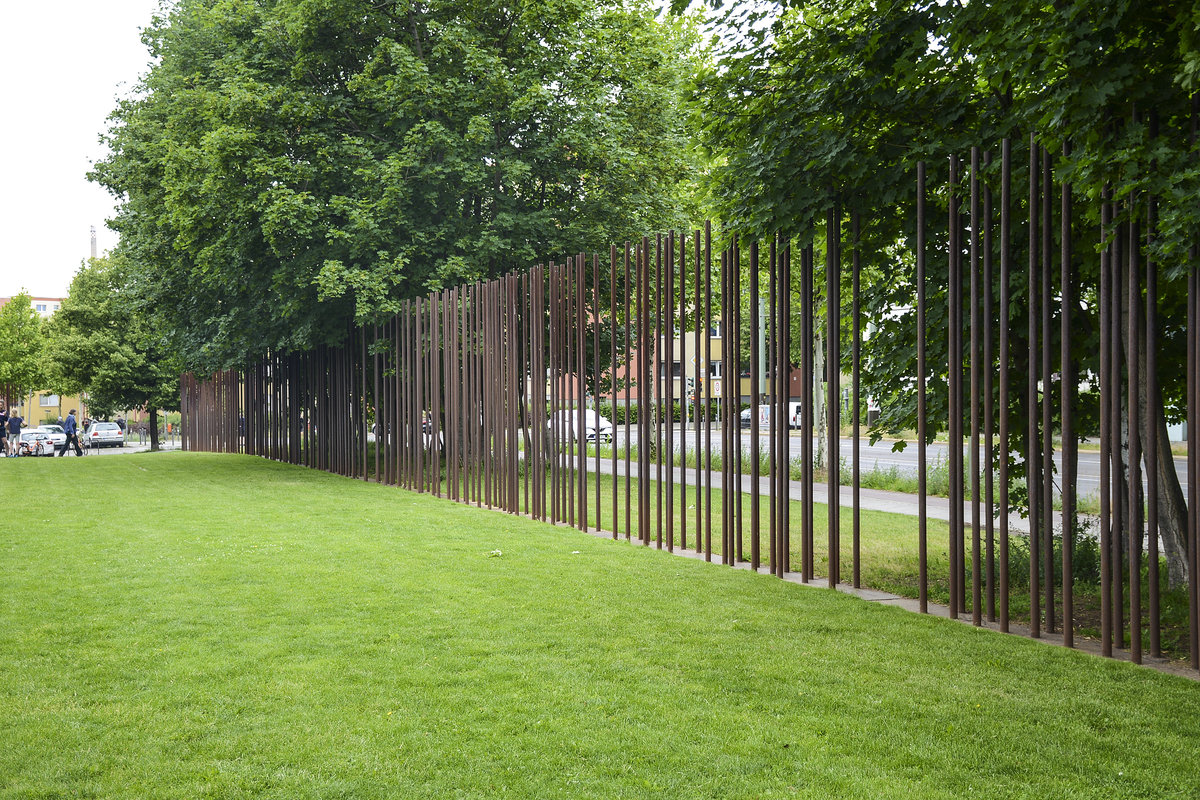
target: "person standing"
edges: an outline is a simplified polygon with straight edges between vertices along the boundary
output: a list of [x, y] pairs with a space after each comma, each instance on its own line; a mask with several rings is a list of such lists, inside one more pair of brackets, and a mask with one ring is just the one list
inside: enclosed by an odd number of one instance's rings
[[5, 408], [0, 407], [0, 449], [2, 449], [5, 457], [9, 456], [7, 436], [7, 423], [9, 415]]
[[8, 419], [7, 432], [8, 434], [7, 439], [8, 449], [11, 456], [19, 455], [20, 436], [22, 425], [24, 421], [17, 413], [11, 412]]
[[82, 450], [78, 439], [77, 430], [77, 425], [75, 415], [75, 410], [71, 409], [63, 425], [64, 431], [66, 435], [66, 441], [63, 446], [62, 450], [58, 455], [62, 456], [66, 454], [69, 447], [73, 444], [77, 456], [82, 456]]

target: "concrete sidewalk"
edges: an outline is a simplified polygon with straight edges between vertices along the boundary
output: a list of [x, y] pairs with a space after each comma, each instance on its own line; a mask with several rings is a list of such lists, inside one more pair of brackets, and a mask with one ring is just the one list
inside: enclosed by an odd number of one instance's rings
[[[916, 516], [920, 513], [919, 496], [912, 494], [874, 489], [859, 488], [860, 509]], [[926, 496], [926, 513], [928, 519], [947, 521], [951, 518], [951, 504], [949, 498]], [[674, 467], [673, 472], [676, 486], [685, 479], [690, 490], [700, 486], [703, 473], [698, 469]], [[1017, 514], [1009, 514], [1009, 532], [1019, 534], [1029, 534], [1029, 521]], [[853, 489], [849, 486], [839, 486], [838, 505], [849, 508], [853, 507]], [[824, 482], [813, 486], [813, 501], [819, 503], [827, 503], [829, 498], [828, 487]], [[801, 483], [792, 480], [789, 484], [789, 498], [795, 501], [802, 500]], [[754, 477], [742, 475], [741, 490], [748, 494], [753, 491]], [[724, 486], [722, 473], [714, 471], [711, 475], [713, 490], [719, 490]], [[759, 478], [759, 493], [766, 498], [770, 488], [769, 478]], [[601, 457], [600, 470], [602, 474], [612, 474], [612, 460]], [[972, 519], [972, 508], [969, 502], [964, 504], [964, 518], [969, 527]], [[628, 477], [636, 479], [639, 475], [637, 462], [630, 462]], [[626, 475], [623, 459], [618, 459], [616, 475]], [[1055, 531], [1061, 530], [1061, 514], [1055, 514]], [[594, 471], [596, 461], [594, 457], [588, 459], [588, 470]], [[981, 528], [985, 523], [985, 513], [981, 505]], [[993, 521], [997, 531], [1001, 522], [997, 517]], [[652, 467], [651, 480], [656, 477], [657, 469]]]

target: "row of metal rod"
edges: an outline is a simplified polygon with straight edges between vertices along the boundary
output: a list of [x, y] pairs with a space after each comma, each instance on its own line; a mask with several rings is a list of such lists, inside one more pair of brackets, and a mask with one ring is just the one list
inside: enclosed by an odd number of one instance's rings
[[[861, 585], [861, 423], [863, 218], [833, 202], [824, 221], [825, 243], [819, 252], [812, 236], [729, 237], [715, 254], [711, 226], [687, 235], [666, 234], [611, 248], [607, 260], [582, 256], [406, 301], [396, 317], [349, 333], [343, 346], [269, 356], [241, 373], [183, 382], [185, 448], [193, 450], [238, 450], [586, 529], [600, 527], [663, 549], [685, 548], [781, 576], [792, 572], [792, 491], [799, 503], [799, 579], [818, 579], [814, 510], [815, 342], [824, 323], [827, 518], [824, 579], [832, 587], [843, 582], [840, 506], [841, 371], [847, 367], [851, 384], [851, 586]], [[975, 148], [966, 162], [951, 157], [946, 174], [946, 225], [941, 231], [929, 212], [928, 166], [917, 164], [911, 285], [915, 301], [918, 480], [918, 601], [929, 611], [928, 441], [943, 429], [950, 440], [949, 614], [1010, 629], [1010, 456], [1029, 465], [1029, 625], [1032, 636], [1058, 631], [1074, 644], [1073, 535], [1076, 519], [1075, 391], [1083, 378], [1100, 386], [1101, 642], [1106, 655], [1128, 643], [1133, 660], [1161, 653], [1157, 479], [1164, 454], [1155, 435], [1140, 443], [1137, 390], [1157, 398], [1157, 271], [1152, 259], [1138, 259], [1156, 225], [1154, 198], [1104, 198], [1102, 229], [1092, 235], [1073, 226], [1071, 186], [1053, 183], [1053, 157], [1031, 136], [1028, 151], [1028, 195], [1022, 220], [1013, 189], [1015, 167], [1011, 141], [1001, 142], [998, 169], [990, 152]], [[1100, 306], [1100, 372], [1082, 377], [1073, 352], [1073, 310], [1088, 290]], [[624, 434], [604, 460], [599, 445], [588, 455], [586, 408], [601, 399], [625, 412], [613, 425]], [[1187, 304], [1188, 420], [1197, 419], [1197, 279], [1191, 274]], [[944, 291], [946, 304], [945, 372], [930, 361], [930, 291]], [[1057, 407], [1063, 449], [1059, 565], [1054, 564], [1054, 412]], [[1074, 243], [1103, 241], [1098, 286], [1082, 286]], [[791, 479], [790, 405], [799, 399], [800, 485]], [[930, 420], [930, 382], [945, 375], [947, 418]], [[1190, 659], [1197, 668], [1197, 580], [1189, 580]], [[851, 330], [843, 331], [843, 249], [850, 252]], [[1189, 424], [1189, 498], [1197, 496], [1196, 427]], [[672, 364], [679, 362], [680, 394], [687, 394], [687, 335], [691, 334], [694, 393], [677, 399]], [[1197, 514], [1188, 506], [1188, 563], [1197, 575]], [[1018, 274], [1013, 231], [1027, 226], [1027, 274]], [[744, 452], [739, 416], [747, 399], [752, 409], [748, 452]], [[1149, 562], [1148, 616], [1141, 607], [1142, 555]], [[675, 422], [675, 402], [694, 407], [690, 447], [685, 417]], [[715, 377], [713, 324], [720, 324], [721, 378]], [[1148, 464], [1147, 510], [1142, 514], [1140, 463]], [[767, 445], [766, 515], [760, 471], [764, 433]], [[932, 277], [931, 258], [946, 257], [945, 281]], [[817, 256], [824, 255], [824, 291], [814, 288]], [[1023, 424], [1023, 445], [1009, 454], [1017, 421]], [[1129, 436], [1127, 458], [1121, 452], [1122, 407]], [[603, 509], [602, 474], [612, 482], [608, 509]], [[720, 469], [714, 470], [714, 421], [718, 424]], [[1024, 279], [1024, 309], [1014, 307], [1014, 291]], [[1006, 320], [1025, 319], [1024, 341]], [[1059, 351], [1054, 352], [1054, 310], [1058, 311]], [[758, 327], [762, 300], [766, 299], [765, 332]], [[742, 397], [743, 365], [752, 389]]]

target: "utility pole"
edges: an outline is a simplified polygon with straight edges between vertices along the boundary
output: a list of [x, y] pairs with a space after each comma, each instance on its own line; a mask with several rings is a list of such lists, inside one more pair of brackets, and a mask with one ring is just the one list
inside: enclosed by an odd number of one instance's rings
[[93, 260], [97, 258], [97, 238], [95, 225], [90, 227], [90, 258]]

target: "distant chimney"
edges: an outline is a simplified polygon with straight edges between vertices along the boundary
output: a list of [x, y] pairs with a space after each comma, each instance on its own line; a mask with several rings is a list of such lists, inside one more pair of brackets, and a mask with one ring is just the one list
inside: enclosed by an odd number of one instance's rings
[[90, 255], [92, 259], [97, 259], [97, 239], [95, 226], [91, 226], [90, 231]]

